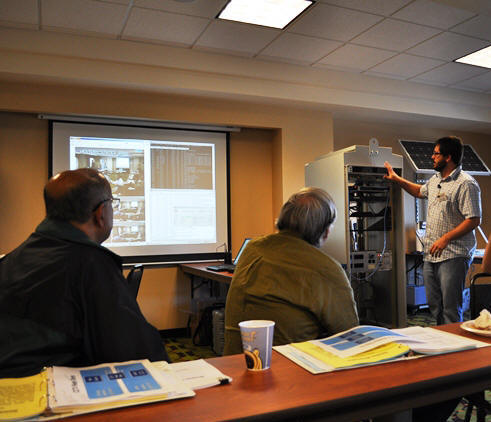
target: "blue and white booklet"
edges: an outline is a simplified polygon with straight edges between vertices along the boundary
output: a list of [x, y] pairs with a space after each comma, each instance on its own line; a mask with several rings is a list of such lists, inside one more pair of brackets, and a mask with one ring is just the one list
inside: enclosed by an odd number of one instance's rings
[[138, 360], [119, 363], [110, 363], [81, 368], [61, 367], [55, 366], [48, 369], [48, 407], [54, 413], [66, 412], [85, 413], [84, 411], [89, 411], [128, 406], [144, 403], [195, 396], [194, 392], [188, 387], [171, 371], [163, 371], [156, 368], [147, 360]]
[[447, 353], [487, 346], [491, 346], [491, 344], [475, 340], [429, 327], [411, 327], [400, 329], [389, 329], [381, 327], [363, 325], [355, 327], [327, 338], [283, 345], [274, 347], [275, 350], [310, 372], [315, 374], [389, 362], [406, 359], [408, 355], [412, 358], [421, 356]]
[[[0, 388], [3, 392], [6, 400], [0, 400], [0, 420], [16, 420], [45, 421], [110, 409], [195, 396], [193, 390], [218, 385], [227, 384], [233, 380], [210, 364], [202, 360], [170, 364], [164, 361], [156, 362], [141, 360], [113, 363], [108, 363], [87, 367], [62, 367], [56, 366], [47, 368], [37, 375], [20, 378], [5, 378], [0, 380]], [[18, 391], [28, 391], [32, 393], [19, 395]]]
[[385, 344], [393, 342], [408, 345], [413, 352], [424, 354], [438, 354], [469, 349], [478, 347], [481, 342], [433, 328], [416, 326], [399, 329], [390, 329], [382, 327], [365, 325], [361, 325], [324, 339], [315, 340], [309, 341], [324, 350], [343, 358], [353, 356]]

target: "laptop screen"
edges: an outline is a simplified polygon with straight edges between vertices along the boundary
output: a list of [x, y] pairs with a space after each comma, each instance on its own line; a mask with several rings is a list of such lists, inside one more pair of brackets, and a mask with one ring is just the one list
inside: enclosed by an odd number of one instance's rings
[[238, 253], [233, 262], [234, 265], [237, 265], [240, 257], [243, 252], [244, 251], [247, 244], [251, 239], [252, 238], [245, 238], [241, 247]]

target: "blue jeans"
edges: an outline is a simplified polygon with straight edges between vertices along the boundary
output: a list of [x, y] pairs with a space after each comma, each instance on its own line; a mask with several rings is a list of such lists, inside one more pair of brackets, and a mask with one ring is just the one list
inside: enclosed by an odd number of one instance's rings
[[426, 295], [431, 314], [435, 318], [438, 325], [463, 321], [463, 294], [466, 275], [470, 265], [471, 260], [469, 258], [459, 257], [436, 263], [425, 261], [423, 268], [423, 273]]

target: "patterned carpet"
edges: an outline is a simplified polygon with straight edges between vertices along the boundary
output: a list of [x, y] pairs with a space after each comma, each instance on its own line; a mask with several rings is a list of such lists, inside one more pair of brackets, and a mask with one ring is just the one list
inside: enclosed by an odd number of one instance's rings
[[166, 338], [165, 343], [168, 354], [172, 362], [180, 362], [194, 360], [203, 358], [204, 359], [219, 356], [212, 350], [211, 346], [195, 346], [193, 343], [191, 338]]
[[[468, 405], [467, 399], [462, 399], [452, 415], [446, 422], [461, 422], [465, 421], [465, 415]], [[476, 409], [474, 408], [472, 412], [472, 416], [471, 417], [470, 422], [476, 422]], [[491, 400], [491, 391], [487, 389], [485, 396], [486, 399], [489, 403]], [[491, 422], [491, 415], [488, 414], [485, 419], [486, 422]]]
[[[218, 356], [213, 350], [211, 346], [195, 346], [190, 338], [167, 338], [165, 341], [167, 351], [172, 362], [177, 362], [193, 360], [203, 358], [205, 359]], [[429, 313], [428, 309], [422, 309], [408, 315], [408, 325], [413, 326], [428, 326], [435, 325], [435, 322]], [[464, 398], [458, 406], [447, 422], [464, 422], [465, 418], [465, 414], [468, 404]], [[476, 422], [476, 412], [474, 408], [470, 421]], [[491, 402], [491, 391], [486, 391], [486, 399]], [[487, 415], [486, 422], [491, 422], [491, 415]]]

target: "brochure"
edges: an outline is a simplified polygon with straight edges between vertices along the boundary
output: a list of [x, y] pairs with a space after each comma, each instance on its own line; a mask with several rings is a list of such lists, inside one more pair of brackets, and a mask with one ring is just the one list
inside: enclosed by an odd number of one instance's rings
[[163, 372], [158, 370], [147, 360], [139, 360], [120, 363], [103, 364], [85, 368], [53, 367], [47, 369], [48, 383], [48, 407], [54, 413], [73, 411], [81, 408], [97, 410], [101, 408], [119, 407], [123, 405], [128, 405], [195, 396], [194, 392], [183, 384], [181, 380], [170, 372]]
[[328, 352], [341, 358], [345, 358], [356, 355], [360, 353], [368, 351], [376, 347], [392, 342], [400, 340], [403, 336], [388, 329], [383, 327], [365, 325], [361, 325], [329, 337], [322, 339], [310, 341], [311, 343]]
[[382, 345], [361, 353], [357, 355], [344, 358], [337, 356], [310, 342], [304, 342], [272, 347], [277, 351], [304, 368], [314, 374], [377, 364], [392, 361], [400, 357], [408, 354], [410, 350], [408, 346], [396, 343], [390, 343]]
[[317, 340], [313, 340], [310, 342], [321, 348], [342, 358], [350, 357], [369, 350], [384, 344], [395, 342], [408, 345], [415, 352], [425, 354], [438, 354], [447, 352], [463, 350], [476, 347], [477, 342], [473, 340], [460, 336], [429, 327], [409, 327], [401, 329], [390, 329], [382, 327], [362, 325], [326, 338]]
[[[119, 363], [111, 363], [82, 368], [60, 367], [51, 367], [39, 374], [29, 377], [0, 379], [0, 421], [17, 420], [37, 416], [35, 420], [46, 420], [103, 410], [140, 404], [188, 397], [192, 397], [196, 394], [189, 388], [168, 368], [164, 371], [157, 369], [147, 360], [138, 360]], [[160, 365], [171, 367], [164, 362]]]
[[367, 326], [359, 326], [327, 338], [279, 346], [275, 346], [274, 349], [309, 371], [315, 374], [399, 360], [410, 354], [438, 354], [447, 353], [479, 347], [489, 346], [490, 344], [474, 340], [428, 327], [412, 327], [391, 330], [383, 327]]

